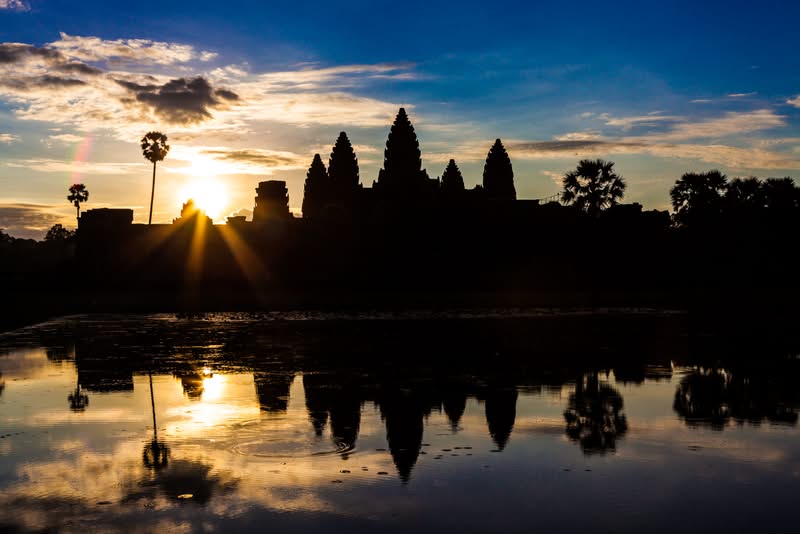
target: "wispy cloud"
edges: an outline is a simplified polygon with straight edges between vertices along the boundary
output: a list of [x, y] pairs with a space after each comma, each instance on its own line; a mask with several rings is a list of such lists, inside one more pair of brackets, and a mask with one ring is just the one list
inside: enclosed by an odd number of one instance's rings
[[142, 168], [145, 163], [112, 163], [67, 161], [48, 158], [31, 158], [27, 159], [12, 159], [3, 161], [6, 167], [28, 169], [40, 172], [78, 174], [113, 175], [121, 175], [130, 174]]
[[795, 107], [800, 108], [800, 95], [799, 95], [792, 99], [789, 99], [785, 102], [788, 104]]
[[745, 112], [727, 112], [723, 116], [694, 121], [685, 119], [675, 124], [667, 131], [649, 136], [649, 140], [670, 141], [681, 141], [704, 138], [713, 139], [773, 129], [786, 126], [785, 116], [779, 115], [769, 108]]
[[20, 12], [25, 12], [30, 11], [30, 6], [28, 2], [24, 0], [0, 0], [0, 9], [3, 9]]
[[604, 115], [606, 125], [621, 128], [625, 131], [629, 130], [636, 126], [647, 125], [651, 125], [659, 123], [680, 121], [685, 119], [679, 116], [664, 115], [660, 112], [654, 112], [644, 115], [624, 117], [613, 117]]
[[83, 141], [84, 137], [79, 135], [71, 134], [56, 134], [48, 136], [47, 140], [53, 142], [65, 143], [69, 144], [76, 143]]
[[154, 41], [146, 39], [126, 39], [106, 40], [91, 36], [75, 36], [60, 32], [60, 39], [48, 44], [48, 48], [57, 50], [68, 56], [82, 61], [91, 62], [122, 61], [144, 64], [170, 65], [189, 62], [193, 60], [208, 61], [215, 58], [216, 54], [205, 51], [198, 51], [192, 45]]
[[9, 143], [15, 142], [19, 140], [19, 137], [16, 135], [8, 133], [0, 133], [0, 143], [11, 144]]
[[748, 92], [744, 93], [731, 93], [727, 95], [730, 98], [744, 98], [756, 95], [758, 93], [754, 92]]
[[276, 172], [307, 168], [311, 160], [310, 156], [290, 152], [251, 148], [235, 149], [222, 146], [197, 146], [175, 145], [170, 153], [170, 158], [176, 162], [183, 162], [187, 166], [174, 166], [169, 170], [194, 175], [211, 175], [215, 176], [234, 175], [254, 175], [258, 176], [271, 175]]

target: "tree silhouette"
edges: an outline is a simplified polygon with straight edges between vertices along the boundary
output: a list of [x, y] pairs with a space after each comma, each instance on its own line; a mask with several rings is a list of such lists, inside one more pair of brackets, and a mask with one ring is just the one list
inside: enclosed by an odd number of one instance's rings
[[718, 217], [722, 213], [724, 196], [727, 190], [727, 177], [716, 170], [702, 173], [686, 173], [677, 181], [670, 191], [671, 202], [673, 207], [675, 222], [681, 226], [691, 226], [706, 223]]
[[616, 204], [623, 198], [626, 185], [623, 179], [614, 172], [614, 162], [598, 159], [594, 160], [581, 160], [576, 169], [565, 174], [562, 183], [563, 187], [562, 200], [565, 204], [573, 205], [595, 218], [604, 210]]
[[330, 189], [329, 176], [324, 164], [319, 154], [315, 154], [307, 175], [304, 187], [304, 194], [302, 206], [303, 217], [311, 219], [317, 217], [321, 214], [327, 196]]
[[785, 213], [787, 213], [793, 210], [800, 209], [800, 188], [797, 187], [793, 179], [788, 176], [783, 178], [767, 178], [762, 184], [762, 193], [765, 204], [769, 209]]
[[76, 218], [79, 225], [80, 215], [80, 207], [81, 203], [88, 201], [89, 193], [84, 184], [80, 183], [71, 185], [69, 189], [69, 194], [66, 199], [76, 207]]
[[151, 131], [146, 134], [141, 140], [141, 149], [145, 158], [153, 163], [153, 174], [151, 192], [151, 197], [148, 224], [152, 224], [152, 217], [154, 194], [156, 171], [156, 165], [158, 161], [163, 161], [171, 147], [167, 143], [167, 136], [161, 132]]
[[496, 139], [487, 156], [483, 174], [483, 187], [488, 197], [491, 198], [516, 199], [516, 193], [513, 178], [513, 168], [509, 157], [500, 139]]
[[465, 190], [464, 181], [461, 173], [454, 159], [451, 158], [441, 178], [441, 191], [446, 196], [456, 196]]
[[55, 224], [50, 228], [45, 236], [44, 240], [47, 242], [61, 242], [69, 240], [75, 235], [75, 233], [65, 228], [60, 224]]
[[398, 191], [414, 192], [419, 190], [427, 179], [427, 174], [422, 168], [421, 154], [417, 137], [414, 128], [409, 119], [404, 108], [400, 108], [388, 136], [384, 153], [384, 166], [379, 173], [378, 184], [387, 189]]

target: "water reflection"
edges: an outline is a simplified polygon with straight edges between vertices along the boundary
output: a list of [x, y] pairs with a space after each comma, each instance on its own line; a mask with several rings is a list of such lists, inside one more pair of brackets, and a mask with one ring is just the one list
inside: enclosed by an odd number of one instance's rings
[[[179, 529], [204, 521], [207, 529], [227, 530], [239, 519], [252, 531], [259, 513], [275, 512], [283, 517], [316, 514], [341, 527], [348, 521], [413, 517], [400, 530], [426, 525], [478, 530], [518, 530], [536, 520], [556, 531], [566, 512], [563, 506], [599, 484], [590, 474], [601, 470], [610, 496], [636, 488], [644, 494], [655, 479], [663, 489], [691, 487], [698, 469], [724, 494], [731, 503], [765, 477], [781, 477], [776, 485], [796, 489], [800, 460], [794, 446], [798, 409], [797, 364], [787, 361], [768, 368], [687, 366], [658, 356], [643, 362], [629, 357], [643, 345], [635, 339], [635, 350], [621, 342], [593, 350], [532, 354], [525, 335], [503, 324], [470, 323], [472, 346], [436, 339], [429, 344], [410, 327], [419, 352], [405, 352], [412, 343], [395, 323], [362, 325], [350, 330], [321, 323], [304, 328], [285, 324], [264, 326], [251, 319], [212, 321], [158, 316], [150, 319], [112, 318], [77, 324], [66, 321], [0, 339], [0, 531], [8, 524], [24, 530], [52, 530], [62, 523], [113, 531], [136, 517], [144, 531]], [[620, 503], [596, 493], [582, 505], [595, 520]], [[704, 428], [727, 429], [724, 447], [707, 437]], [[757, 425], [764, 421], [777, 425], [778, 433], [765, 433]], [[442, 509], [463, 520], [440, 523]], [[790, 492], [773, 497], [784, 505]], [[458, 325], [446, 324], [441, 329], [451, 334]], [[649, 504], [633, 495], [632, 506]], [[485, 506], [474, 506], [477, 496], [485, 497]], [[537, 502], [537, 515], [525, 502]]]
[[81, 387], [80, 383], [78, 382], [74, 391], [69, 394], [68, 398], [70, 409], [75, 412], [81, 412], [85, 410], [89, 403], [89, 399], [88, 394], [85, 393]]
[[155, 404], [155, 399], [153, 387], [152, 372], [148, 372], [148, 376], [153, 426], [153, 434], [152, 439], [144, 448], [142, 457], [145, 467], [154, 470], [160, 470], [167, 466], [169, 458], [169, 447], [163, 442], [158, 439], [158, 428]]
[[603, 453], [616, 450], [616, 441], [624, 436], [628, 429], [627, 419], [622, 411], [624, 402], [621, 393], [608, 384], [600, 381], [596, 371], [585, 375], [575, 382], [575, 391], [570, 394], [567, 409], [563, 414], [567, 424], [566, 433], [571, 440], [579, 442], [584, 454]]
[[766, 373], [762, 370], [746, 373], [742, 371], [699, 367], [690, 371], [681, 381], [676, 390], [673, 407], [677, 414], [690, 426], [708, 426], [715, 430], [722, 430], [732, 421], [740, 425], [745, 424], [758, 425], [765, 420], [773, 424], [797, 425], [800, 396], [796, 382], [778, 374]]

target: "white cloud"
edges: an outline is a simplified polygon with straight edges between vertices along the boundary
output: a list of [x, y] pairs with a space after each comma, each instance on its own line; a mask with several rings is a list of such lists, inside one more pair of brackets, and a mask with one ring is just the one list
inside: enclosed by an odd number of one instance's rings
[[0, 0], [0, 9], [4, 9], [21, 12], [25, 12], [30, 10], [30, 6], [28, 2], [24, 0]]
[[572, 132], [560, 135], [554, 137], [555, 140], [562, 141], [583, 141], [599, 139], [600, 138], [600, 134], [596, 132]]
[[61, 32], [59, 40], [49, 43], [48, 47], [60, 51], [69, 57], [83, 61], [94, 62], [104, 62], [114, 60], [128, 61], [143, 64], [171, 65], [179, 63], [186, 63], [193, 60], [208, 61], [216, 57], [215, 53], [203, 51], [197, 52], [193, 46], [184, 44], [154, 41], [146, 39], [127, 39], [105, 40], [91, 36], [74, 36]]
[[62, 143], [70, 144], [82, 142], [85, 138], [82, 136], [71, 134], [59, 134], [48, 136], [47, 140]]
[[710, 103], [714, 101], [711, 99], [692, 99], [694, 100], [690, 100], [690, 103], [698, 104], [703, 103]]
[[11, 144], [9, 143], [15, 142], [19, 140], [19, 137], [13, 134], [7, 133], [0, 133], [0, 143]]
[[788, 104], [795, 107], [800, 108], [800, 95], [799, 95], [793, 99], [789, 99], [785, 102]]
[[730, 98], [745, 98], [751, 96], [753, 96], [757, 94], [756, 92], [747, 92], [745, 93], [733, 93], [726, 95]]

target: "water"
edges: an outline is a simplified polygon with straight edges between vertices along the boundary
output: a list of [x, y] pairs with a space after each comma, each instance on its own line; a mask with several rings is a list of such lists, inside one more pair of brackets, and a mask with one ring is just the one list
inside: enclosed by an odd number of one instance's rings
[[726, 362], [714, 354], [699, 363], [681, 315], [645, 310], [590, 315], [581, 311], [559, 314], [546, 310], [497, 310], [489, 312], [408, 312], [396, 314], [234, 314], [71, 317], [0, 335], [0, 531], [255, 531], [527, 531], [668, 532], [749, 531], [796, 532], [796, 505], [800, 487], [797, 360], [782, 358], [778, 363]]

